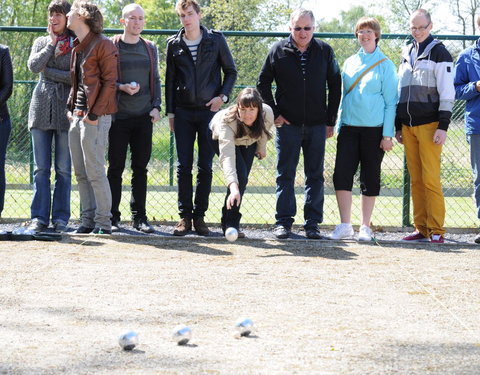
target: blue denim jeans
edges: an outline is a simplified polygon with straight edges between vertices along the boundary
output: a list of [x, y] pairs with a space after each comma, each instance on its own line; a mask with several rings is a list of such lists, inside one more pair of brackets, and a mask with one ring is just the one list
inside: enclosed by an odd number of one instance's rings
[[5, 167], [6, 155], [6, 151], [9, 138], [11, 130], [11, 123], [10, 119], [7, 115], [6, 117], [0, 119], [0, 216], [2, 212], [4, 207], [4, 202], [6, 186]]
[[[195, 109], [176, 108], [174, 124], [175, 130], [175, 138], [178, 162], [177, 167], [178, 200], [179, 214], [181, 218], [203, 217], [208, 208], [209, 198], [212, 180], [212, 161], [214, 154], [212, 143], [210, 139], [211, 135], [209, 128], [210, 119], [216, 114], [208, 109], [195, 110]], [[198, 146], [198, 158], [197, 165], [198, 169], [196, 183], [195, 198], [192, 203], [193, 190], [192, 173], [194, 154], [194, 145], [196, 138]]]
[[277, 128], [276, 139], [277, 161], [276, 196], [276, 224], [291, 228], [296, 214], [295, 183], [296, 169], [299, 161], [300, 151], [303, 150], [305, 181], [304, 216], [304, 228], [310, 228], [315, 227], [323, 221], [324, 189], [324, 159], [326, 135], [326, 127], [322, 125], [314, 126], [300, 126], [284, 124], [281, 128]]
[[472, 172], [473, 176], [474, 190], [474, 195], [477, 211], [477, 216], [480, 220], [480, 134], [468, 134], [467, 137], [467, 141], [470, 146], [470, 155]]
[[[31, 218], [38, 220], [41, 224], [49, 225], [50, 215], [52, 223], [61, 223], [65, 225], [69, 222], [70, 214], [71, 171], [71, 161], [68, 140], [68, 131], [42, 130], [33, 128], [31, 131], [35, 166], [33, 186], [33, 197], [31, 205]], [[55, 180], [52, 203], [50, 179], [52, 162], [52, 145], [53, 141], [55, 145], [54, 152]]]
[[108, 139], [108, 135], [111, 124], [111, 115], [106, 115], [98, 117], [98, 125], [91, 125], [84, 122], [79, 117], [74, 117], [69, 129], [69, 143], [71, 156], [78, 185], [81, 207], [81, 222], [83, 226], [91, 228], [96, 227], [107, 230], [111, 230], [111, 205], [112, 201], [110, 188], [105, 169], [106, 162], [105, 157]]

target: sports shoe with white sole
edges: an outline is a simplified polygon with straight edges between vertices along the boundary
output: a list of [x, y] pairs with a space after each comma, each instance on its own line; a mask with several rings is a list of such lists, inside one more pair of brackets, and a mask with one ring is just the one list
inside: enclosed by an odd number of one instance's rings
[[361, 225], [358, 236], [358, 241], [371, 241], [373, 236], [373, 234], [371, 228], [365, 225]]
[[342, 223], [338, 225], [337, 225], [334, 230], [329, 236], [330, 239], [337, 240], [346, 238], [350, 238], [354, 235], [354, 231], [352, 225], [348, 223]]

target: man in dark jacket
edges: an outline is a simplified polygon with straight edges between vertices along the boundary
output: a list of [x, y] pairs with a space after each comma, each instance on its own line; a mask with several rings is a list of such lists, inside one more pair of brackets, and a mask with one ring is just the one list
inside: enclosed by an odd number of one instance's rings
[[[299, 9], [292, 13], [290, 20], [290, 28], [291, 34], [288, 38], [278, 42], [272, 47], [263, 66], [258, 80], [257, 87], [266, 103], [272, 107], [276, 119], [275, 123], [277, 127], [276, 146], [277, 150], [276, 225], [274, 232], [277, 238], [285, 238], [289, 237], [296, 212], [296, 205], [294, 188], [296, 171], [301, 148], [303, 150], [305, 178], [304, 229], [308, 238], [317, 239], [321, 238], [318, 226], [323, 220], [324, 188], [324, 156], [326, 138], [332, 137], [341, 95], [341, 77], [339, 68], [332, 48], [324, 42], [313, 38], [315, 20], [312, 11]], [[276, 83], [275, 100], [272, 93], [272, 81]], [[328, 85], [328, 99], [326, 89]]]
[[[212, 161], [214, 154], [210, 139], [209, 122], [213, 116], [228, 99], [235, 82], [237, 73], [233, 59], [225, 39], [219, 32], [208, 30], [200, 25], [201, 14], [199, 4], [194, 0], [179, 0], [176, 6], [176, 11], [183, 26], [176, 35], [168, 39], [167, 45], [166, 88], [166, 111], [168, 115], [171, 131], [175, 132], [175, 137], [178, 161], [177, 172], [178, 194], [178, 204], [181, 218], [174, 231], [173, 235], [184, 236], [191, 230], [193, 224], [197, 233], [205, 236], [209, 234], [209, 230], [204, 221], [204, 215], [207, 210], [212, 178]], [[192, 200], [193, 191], [192, 182], [192, 171], [195, 140], [198, 133], [198, 170], [194, 204]], [[224, 74], [222, 83], [221, 70]]]
[[72, 89], [67, 103], [70, 111], [67, 115], [71, 122], [69, 133], [69, 143], [71, 155], [79, 190], [81, 206], [81, 225], [76, 232], [80, 233], [111, 234], [111, 193], [105, 170], [105, 155], [111, 121], [111, 115], [117, 111], [116, 97], [117, 65], [117, 49], [111, 40], [101, 34], [103, 27], [103, 17], [97, 6], [86, 1], [75, 1], [68, 15], [67, 27], [76, 33], [77, 38], [74, 42], [75, 46], [72, 53], [71, 66]]
[[117, 231], [119, 227], [121, 213], [119, 209], [122, 192], [122, 176], [125, 166], [128, 147], [130, 146], [132, 174], [130, 206], [134, 228], [142, 232], [149, 233], [154, 232], [154, 228], [148, 223], [146, 212], [147, 180], [147, 166], [151, 156], [152, 146], [153, 123], [160, 119], [160, 81], [158, 69], [158, 55], [156, 46], [151, 42], [140, 37], [145, 24], [145, 16], [143, 8], [137, 4], [132, 3], [124, 6], [120, 22], [124, 28], [123, 34], [111, 37], [119, 51], [118, 77], [117, 86], [118, 109], [109, 133], [109, 142], [108, 153], [109, 165], [107, 174], [112, 195], [112, 230]]
[[11, 96], [13, 89], [13, 70], [12, 63], [8, 47], [0, 44], [0, 218], [4, 207], [4, 201], [6, 185], [5, 171], [6, 151], [11, 129], [11, 122], [7, 105], [7, 101]]

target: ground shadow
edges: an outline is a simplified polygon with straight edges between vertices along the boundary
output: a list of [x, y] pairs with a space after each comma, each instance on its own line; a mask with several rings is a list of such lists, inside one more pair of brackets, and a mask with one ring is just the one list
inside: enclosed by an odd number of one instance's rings
[[383, 373], [400, 374], [451, 374], [474, 375], [480, 374], [480, 347], [478, 344], [464, 343], [452, 343], [447, 344], [434, 342], [430, 343], [395, 342], [382, 345], [382, 350], [378, 352], [378, 348], [367, 354], [368, 359], [365, 363], [370, 363], [370, 368], [374, 362], [377, 369], [383, 369]]
[[451, 243], [438, 244], [434, 244], [427, 242], [420, 242], [412, 243], [404, 241], [380, 241], [372, 242], [368, 244], [372, 246], [377, 246], [381, 248], [396, 249], [400, 248], [405, 249], [419, 250], [424, 251], [428, 251], [440, 253], [446, 253], [461, 254], [465, 253], [464, 248], [461, 247], [465, 245], [464, 243], [450, 244]]
[[208, 246], [213, 243], [217, 244], [220, 243], [230, 246], [251, 247], [263, 250], [278, 250], [283, 252], [283, 254], [263, 254], [257, 255], [263, 257], [293, 256], [310, 257], [317, 257], [340, 260], [351, 260], [358, 256], [358, 254], [345, 250], [341, 247], [329, 241], [307, 240], [289, 240], [281, 241], [269, 239], [240, 239], [234, 242], [227, 242], [225, 238], [221, 235], [204, 237], [196, 236], [188, 237], [161, 236], [148, 237], [141, 236], [134, 239], [130, 236], [111, 236], [117, 242], [141, 244], [145, 246], [150, 246], [164, 250], [172, 250], [217, 256], [223, 256], [234, 255], [231, 251], [216, 249]]

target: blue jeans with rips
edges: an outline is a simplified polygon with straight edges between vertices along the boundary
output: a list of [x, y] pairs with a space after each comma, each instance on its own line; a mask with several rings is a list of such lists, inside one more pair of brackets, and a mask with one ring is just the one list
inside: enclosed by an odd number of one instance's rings
[[277, 128], [276, 139], [277, 161], [276, 196], [276, 224], [291, 228], [296, 214], [295, 183], [296, 169], [299, 161], [300, 151], [303, 150], [305, 181], [304, 210], [304, 228], [314, 228], [323, 221], [324, 189], [324, 160], [326, 136], [326, 129], [325, 125], [308, 126], [284, 125]]
[[[51, 213], [51, 219], [52, 223], [61, 223], [67, 226], [70, 216], [71, 171], [71, 161], [68, 140], [68, 131], [44, 130], [32, 128], [31, 132], [35, 166], [33, 186], [33, 197], [31, 205], [31, 218], [37, 220], [48, 227]], [[54, 144], [54, 157], [55, 179], [53, 195], [53, 201], [52, 199], [50, 179], [52, 162], [52, 145]]]

